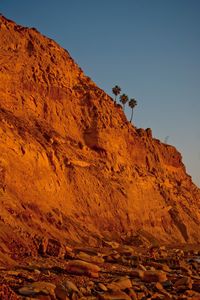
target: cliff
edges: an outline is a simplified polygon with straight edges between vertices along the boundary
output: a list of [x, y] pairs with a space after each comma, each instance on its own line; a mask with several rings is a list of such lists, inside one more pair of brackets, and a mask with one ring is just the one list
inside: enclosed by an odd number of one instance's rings
[[53, 237], [60, 240], [64, 243], [77, 242], [94, 245], [103, 239], [117, 240], [121, 239], [139, 243], [143, 240], [151, 242], [156, 241], [167, 243], [195, 243], [200, 242], [200, 191], [191, 181], [191, 177], [187, 175], [179, 153], [173, 146], [167, 145], [152, 137], [151, 130], [137, 129], [128, 122], [121, 108], [82, 71], [67, 52], [52, 40], [43, 36], [34, 28], [24, 28], [1, 16], [0, 23], [0, 133], [1, 140], [0, 149], [0, 227], [1, 255], [8, 253], [17, 257], [26, 253], [34, 253], [39, 240], [43, 237]]

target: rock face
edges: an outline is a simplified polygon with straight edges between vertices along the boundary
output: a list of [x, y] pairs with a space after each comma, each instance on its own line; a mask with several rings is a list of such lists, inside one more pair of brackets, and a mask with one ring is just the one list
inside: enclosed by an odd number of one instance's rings
[[0, 261], [7, 252], [14, 258], [21, 255], [33, 253], [44, 236], [67, 241], [80, 242], [94, 245], [103, 237], [117, 241], [121, 238], [137, 243], [145, 242], [152, 243], [159, 241], [168, 243], [185, 242], [191, 243], [200, 242], [200, 192], [186, 173], [180, 155], [174, 147], [164, 144], [152, 137], [151, 130], [136, 129], [127, 120], [121, 108], [110, 97], [85, 75], [68, 53], [52, 40], [43, 36], [35, 29], [24, 28], [0, 16], [0, 135], [1, 139], [0, 150], [0, 234], [1, 248]]

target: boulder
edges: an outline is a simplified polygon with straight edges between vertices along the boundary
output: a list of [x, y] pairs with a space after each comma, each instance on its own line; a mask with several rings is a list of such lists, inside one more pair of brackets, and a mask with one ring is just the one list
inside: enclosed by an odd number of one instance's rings
[[80, 296], [82, 296], [82, 295], [76, 286], [72, 281], [67, 280], [63, 282], [60, 284], [56, 285], [55, 292], [56, 297], [60, 300], [65, 300], [69, 299], [68, 297], [75, 293]]
[[99, 256], [95, 256], [89, 255], [88, 254], [84, 252], [80, 252], [76, 257], [81, 260], [91, 263], [101, 264], [105, 261], [104, 260], [103, 258]]
[[46, 252], [47, 255], [58, 257], [59, 256], [64, 256], [64, 249], [61, 243], [60, 242], [60, 241], [53, 239], [48, 239], [47, 247]]
[[155, 268], [155, 269], [162, 270], [166, 272], [170, 272], [171, 270], [167, 264], [163, 264], [156, 262], [155, 262], [151, 261], [153, 262], [148, 262], [148, 266], [151, 266]]
[[173, 288], [174, 286], [174, 288], [183, 290], [192, 289], [193, 282], [192, 278], [188, 277], [183, 277], [179, 279], [174, 283]]
[[73, 260], [75, 261], [70, 261], [66, 267], [66, 271], [69, 273], [75, 274], [78, 275], [84, 275], [96, 278], [100, 275], [98, 274], [101, 269], [97, 265], [80, 260]]
[[142, 278], [144, 274], [144, 271], [139, 269], [133, 269], [131, 272], [131, 276], [134, 277], [138, 278]]
[[60, 284], [56, 286], [55, 291], [56, 298], [59, 300], [69, 300], [68, 294], [69, 296], [69, 294], [65, 287], [62, 285]]
[[107, 289], [114, 291], [120, 290], [124, 290], [128, 288], [132, 288], [132, 284], [130, 279], [126, 277], [121, 277], [123, 278], [120, 278], [112, 282], [107, 285]]
[[19, 294], [29, 297], [27, 296], [35, 296], [39, 294], [43, 294], [50, 295], [54, 297], [55, 297], [55, 295], [54, 291], [56, 287], [57, 286], [53, 284], [48, 282], [40, 281], [42, 282], [36, 282], [26, 285], [18, 289]]
[[62, 245], [59, 240], [43, 238], [40, 243], [39, 245], [39, 249], [38, 250], [39, 254], [43, 256], [47, 255], [56, 257], [63, 256], [64, 258], [65, 251], [64, 247]]
[[167, 280], [167, 278], [166, 273], [165, 273], [162, 271], [151, 271], [147, 270], [149, 271], [143, 271], [143, 272], [140, 277], [142, 281], [149, 283], [154, 282], [163, 282]]

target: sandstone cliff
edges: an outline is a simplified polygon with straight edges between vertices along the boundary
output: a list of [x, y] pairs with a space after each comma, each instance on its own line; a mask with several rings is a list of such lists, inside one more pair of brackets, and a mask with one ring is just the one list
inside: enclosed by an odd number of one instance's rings
[[18, 255], [35, 251], [39, 239], [44, 236], [57, 238], [66, 243], [70, 241], [94, 244], [103, 239], [128, 239], [137, 242], [142, 239], [170, 243], [184, 242], [193, 243], [200, 242], [200, 191], [192, 182], [190, 177], [186, 173], [180, 155], [174, 147], [164, 144], [152, 137], [151, 130], [136, 129], [127, 120], [120, 106], [115, 104], [111, 98], [84, 74], [68, 53], [52, 40], [43, 36], [35, 29], [24, 28], [1, 16], [0, 21], [0, 150], [0, 227], [1, 255], [8, 253]]

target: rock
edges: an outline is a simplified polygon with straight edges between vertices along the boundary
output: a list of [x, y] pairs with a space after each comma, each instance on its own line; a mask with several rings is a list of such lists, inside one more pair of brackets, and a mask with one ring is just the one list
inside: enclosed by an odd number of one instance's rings
[[19, 298], [12, 290], [8, 285], [4, 284], [3, 284], [1, 285], [0, 286], [0, 299], [3, 300], [19, 300]]
[[48, 239], [46, 238], [42, 238], [41, 242], [40, 240], [38, 251], [39, 255], [43, 256], [47, 253], [46, 252], [48, 241]]
[[146, 267], [141, 264], [139, 264], [138, 267], [138, 269], [140, 269], [144, 271], [147, 271]]
[[82, 295], [76, 286], [72, 281], [67, 280], [63, 282], [60, 284], [56, 285], [55, 292], [56, 297], [60, 300], [63, 300], [68, 299], [68, 296], [71, 296], [74, 292], [78, 294], [79, 296], [83, 296]]
[[44, 269], [42, 270], [43, 274], [44, 274], [48, 276], [52, 275], [51, 274], [50, 270], [46, 269]]
[[158, 281], [155, 285], [155, 286], [158, 291], [163, 290], [163, 287], [161, 283], [159, 282]]
[[131, 275], [132, 277], [141, 278], [144, 276], [144, 271], [142, 270], [136, 269], [134, 269], [131, 271]]
[[168, 289], [172, 287], [173, 285], [171, 281], [169, 280], [166, 281], [162, 283], [163, 287], [164, 288]]
[[164, 298], [166, 297], [162, 294], [158, 293], [154, 293], [150, 299], [155, 300], [165, 300], [166, 299], [167, 300], [167, 298]]
[[101, 269], [97, 265], [86, 262], [79, 260], [75, 260], [70, 262], [69, 262], [67, 266], [66, 267], [66, 271], [70, 273], [80, 275], [84, 275], [96, 278], [100, 275], [98, 274]]
[[71, 247], [67, 246], [65, 246], [65, 251], [72, 252], [73, 252], [73, 249]]
[[113, 249], [115, 249], [119, 248], [119, 243], [118, 243], [114, 241], [109, 242], [111, 241], [105, 241], [104, 239], [103, 243], [107, 246], [109, 246]]
[[166, 273], [165, 273], [161, 271], [144, 271], [142, 275], [140, 277], [142, 281], [150, 283], [153, 282], [163, 282], [167, 280], [167, 278]]
[[113, 262], [117, 262], [121, 259], [121, 255], [118, 253], [114, 253], [105, 257], [105, 261], [108, 262], [112, 263]]
[[103, 291], [105, 292], [108, 291], [107, 287], [103, 284], [102, 283], [98, 283], [98, 287]]
[[74, 255], [73, 251], [71, 247], [65, 246], [65, 251], [64, 258], [67, 259], [74, 259], [75, 257], [75, 253]]
[[155, 262], [148, 262], [148, 266], [152, 266], [156, 269], [165, 271], [166, 272], [170, 272], [171, 270], [167, 264], [163, 264]]
[[92, 248], [86, 247], [87, 248], [81, 247], [76, 248], [74, 250], [75, 254], [77, 254], [81, 252], [83, 252], [89, 255], [90, 256], [100, 256], [99, 252], [96, 250]]
[[159, 247], [159, 251], [166, 251], [166, 247], [164, 245]]
[[158, 281], [155, 285], [155, 287], [160, 293], [160, 294], [164, 295], [166, 300], [168, 299], [172, 299], [172, 296], [166, 291], [165, 290], [163, 287], [163, 285], [159, 282]]
[[98, 282], [90, 281], [89, 281], [87, 285], [87, 286], [91, 288], [91, 289], [94, 288], [95, 284], [96, 283]]
[[195, 300], [199, 300], [200, 298], [200, 293], [196, 292], [193, 290], [188, 290], [185, 292], [185, 296], [189, 298], [185, 298], [188, 299]]
[[61, 245], [60, 241], [53, 239], [51, 239], [43, 238], [39, 245], [39, 248], [38, 253], [43, 256], [46, 255], [58, 257], [60, 256], [64, 257], [65, 252], [66, 252], [65, 248]]
[[60, 241], [53, 239], [48, 239], [47, 247], [46, 250], [46, 254], [52, 256], [58, 257], [60, 256], [64, 256], [64, 251], [65, 253], [63, 246], [62, 248], [62, 243], [61, 245]]
[[7, 271], [7, 274], [12, 276], [16, 276], [16, 277], [20, 275], [20, 272], [16, 271], [14, 271], [10, 270], [12, 271]]
[[77, 287], [72, 281], [67, 280], [62, 283], [62, 284], [71, 294], [72, 291], [78, 293], [80, 295], [81, 295]]
[[130, 296], [129, 296], [124, 292], [120, 291], [116, 291], [116, 292], [109, 293], [105, 293], [101, 295], [99, 295], [98, 299], [103, 300], [131, 300]]
[[135, 291], [131, 288], [132, 289], [128, 289], [127, 292], [131, 299], [133, 300], [137, 300], [137, 295]]
[[143, 292], [138, 292], [137, 295], [137, 299], [141, 300], [142, 298], [142, 300], [145, 299], [145, 293]]
[[120, 278], [112, 282], [107, 285], [107, 289], [110, 290], [115, 291], [120, 290], [124, 290], [128, 288], [132, 288], [132, 284], [130, 279], [126, 277], [121, 277], [123, 278]]
[[186, 264], [186, 261], [181, 260], [180, 262], [179, 260], [179, 265], [181, 270], [185, 271], [188, 275], [192, 275], [192, 271], [190, 266], [187, 262]]
[[79, 300], [79, 295], [78, 297], [77, 293], [73, 293], [71, 297], [71, 300]]
[[80, 291], [82, 294], [83, 295], [87, 295], [87, 289], [84, 287], [80, 287]]
[[62, 300], [67, 300], [69, 299], [68, 294], [69, 296], [69, 293], [64, 286], [60, 284], [61, 285], [57, 285], [55, 289], [55, 294], [57, 298], [57, 299]]
[[145, 285], [140, 281], [136, 281], [132, 280], [132, 285], [134, 289], [135, 291], [135, 289], [140, 290], [142, 290], [142, 287]]
[[92, 263], [101, 264], [105, 261], [104, 260], [102, 257], [96, 256], [91, 256], [86, 253], [82, 252], [80, 252], [76, 257], [81, 260]]
[[54, 289], [55, 291], [56, 285], [53, 284], [48, 282], [35, 282], [30, 284], [29, 284], [22, 287], [18, 290], [19, 294], [26, 296], [34, 296], [38, 294], [43, 294], [55, 296]]
[[174, 288], [184, 287], [184, 289], [192, 289], [193, 280], [189, 277], [184, 277], [180, 279], [179, 279], [175, 282], [173, 286], [174, 286]]
[[[156, 299], [170, 300], [199, 299], [200, 294], [198, 293], [200, 284], [199, 267], [190, 270], [194, 273], [190, 276], [186, 276], [187, 271], [180, 266], [184, 263], [177, 262], [175, 267], [167, 274], [161, 270], [163, 265], [171, 264], [173, 260], [173, 251], [168, 253], [167, 259], [159, 259], [159, 262], [149, 260], [149, 256], [141, 255], [141, 265], [137, 265], [144, 270], [138, 268], [134, 269], [129, 265], [107, 263], [103, 264], [102, 269], [97, 265], [80, 260], [72, 260], [67, 262], [57, 257], [52, 257], [38, 258], [37, 263], [34, 258], [27, 261], [24, 266], [7, 269], [0, 269], [0, 281], [2, 277], [14, 286], [19, 286], [20, 282], [28, 281], [30, 271], [33, 276], [29, 279], [34, 280], [47, 277], [45, 270], [51, 270], [49, 280], [54, 277], [56, 282], [60, 282], [56, 286], [44, 281], [24, 285], [19, 290], [20, 299], [32, 300], [36, 299], [41, 300], [69, 300], [122, 299], [131, 299], [135, 300]], [[85, 252], [76, 252], [91, 257], [96, 257], [101, 258], [101, 255], [90, 255]], [[86, 276], [100, 277], [100, 280], [86, 278]], [[65, 276], [73, 280], [62, 280]], [[104, 248], [104, 253], [108, 253], [109, 250]], [[120, 258], [129, 258], [132, 256], [124, 256]], [[64, 269], [66, 265], [66, 272], [70, 274], [65, 274]], [[117, 254], [115, 250], [111, 250], [114, 254]], [[184, 260], [188, 261], [186, 254]], [[84, 275], [78, 277], [73, 275]], [[39, 272], [34, 272], [34, 270], [39, 270]], [[155, 270], [149, 270], [150, 267]], [[154, 267], [159, 268], [157, 271]], [[120, 278], [118, 274], [122, 274]], [[2, 300], [9, 300], [7, 298]]]
[[200, 293], [200, 278], [199, 280], [195, 280], [195, 282], [193, 284], [193, 290], [195, 290], [195, 291]]
[[140, 259], [138, 256], [132, 255], [127, 257], [129, 264], [133, 267], [137, 267], [139, 265]]
[[184, 251], [179, 249], [175, 249], [175, 254], [177, 258], [181, 258], [184, 257]]
[[123, 246], [122, 246], [117, 249], [120, 254], [126, 256], [133, 256], [134, 255], [134, 251], [132, 247], [125, 245]]
[[41, 273], [41, 271], [37, 269], [34, 269], [33, 272], [38, 275], [42, 274]]

